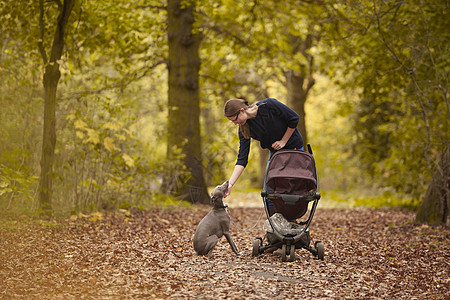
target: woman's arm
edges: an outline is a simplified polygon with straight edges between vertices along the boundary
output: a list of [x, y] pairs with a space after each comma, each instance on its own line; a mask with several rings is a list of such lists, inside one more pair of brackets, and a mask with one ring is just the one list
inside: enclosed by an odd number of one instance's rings
[[240, 176], [243, 172], [245, 168], [244, 166], [240, 165], [235, 165], [235, 167], [231, 176], [229, 180], [229, 186], [227, 190], [224, 195], [225, 198], [229, 196], [231, 192], [232, 187], [236, 182]]
[[292, 128], [288, 127], [284, 135], [280, 141], [277, 141], [272, 144], [272, 148], [276, 150], [279, 150], [283, 148], [289, 140], [295, 130], [295, 128]]

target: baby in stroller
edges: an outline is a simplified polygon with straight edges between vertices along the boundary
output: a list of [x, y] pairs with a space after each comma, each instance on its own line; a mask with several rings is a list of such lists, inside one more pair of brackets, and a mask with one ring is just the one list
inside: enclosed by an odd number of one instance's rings
[[[266, 172], [263, 191], [261, 192], [267, 217], [267, 220], [263, 227], [266, 233], [267, 244], [263, 246], [263, 238], [258, 238], [253, 241], [253, 248], [252, 255], [257, 256], [266, 251], [281, 248], [281, 256], [283, 261], [295, 261], [295, 249], [303, 248], [309, 251], [320, 259], [324, 259], [324, 246], [322, 242], [317, 241], [312, 248], [310, 245], [311, 240], [309, 231], [309, 227], [315, 212], [320, 196], [318, 189], [318, 178], [315, 164], [310, 145], [308, 145], [308, 152], [300, 150], [281, 150], [274, 153], [270, 159]], [[308, 204], [313, 201], [309, 216], [305, 222], [297, 222], [296, 220], [304, 216], [308, 209]]]

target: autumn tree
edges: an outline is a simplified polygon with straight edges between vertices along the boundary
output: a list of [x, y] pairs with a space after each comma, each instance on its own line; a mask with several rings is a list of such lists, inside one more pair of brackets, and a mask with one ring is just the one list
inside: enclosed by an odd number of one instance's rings
[[55, 114], [58, 83], [61, 75], [59, 63], [65, 46], [66, 32], [67, 25], [74, 6], [75, 0], [64, 0], [63, 2], [55, 1], [58, 13], [57, 17], [53, 19], [54, 25], [54, 30], [53, 39], [46, 49], [47, 42], [45, 32], [48, 27], [45, 26], [46, 21], [45, 14], [47, 8], [44, 7], [44, 0], [39, 0], [39, 20], [41, 35], [38, 45], [42, 58], [43, 65], [45, 69], [43, 78], [44, 92], [44, 120], [41, 161], [41, 173], [39, 183], [39, 202], [42, 210], [48, 213], [51, 209], [52, 189], [52, 172], [56, 139], [56, 118]]
[[[360, 91], [360, 101], [351, 111], [356, 137], [354, 148], [361, 159], [361, 164], [373, 178], [373, 182], [410, 195], [423, 195], [423, 202], [418, 214], [418, 220], [433, 223], [444, 223], [449, 213], [447, 179], [449, 175], [447, 166], [448, 162], [450, 106], [448, 96], [448, 64], [449, 36], [448, 32], [449, 20], [447, 16], [448, 8], [446, 1], [407, 1], [360, 1], [347, 3], [339, 2], [329, 5], [329, 20], [335, 20], [329, 23], [326, 31], [328, 40], [333, 40], [338, 48], [335, 57], [330, 53], [330, 58], [336, 61], [341, 58], [345, 72], [339, 73], [341, 82]], [[424, 193], [427, 185], [428, 192]]]
[[[56, 121], [55, 117], [57, 90], [60, 77], [60, 62], [65, 45], [67, 27], [75, 2], [74, 0], [61, 1], [53, 1], [49, 3], [42, 1], [15, 3], [3, 3], [3, 12], [2, 17], [5, 21], [3, 26], [13, 34], [5, 33], [2, 37], [2, 41], [6, 41], [5, 45], [6, 53], [11, 53], [10, 49], [16, 49], [27, 58], [21, 62], [35, 64], [37, 57], [36, 53], [40, 53], [40, 57], [43, 74], [43, 93], [44, 103], [42, 145], [40, 164], [41, 168], [38, 193], [40, 207], [43, 212], [47, 213], [51, 212], [52, 179], [54, 175], [52, 171], [56, 140]], [[32, 78], [28, 83], [32, 87]], [[20, 80], [26, 80], [23, 76]]]
[[208, 203], [209, 199], [204, 179], [201, 147], [200, 126], [199, 72], [201, 63], [199, 51], [201, 36], [194, 28], [195, 16], [195, 3], [178, 0], [169, 0], [167, 9], [168, 13], [168, 26], [167, 31], [169, 47], [168, 62], [169, 77], [168, 118], [167, 160], [173, 160], [177, 151], [181, 151], [187, 171], [187, 175], [175, 178], [178, 182], [175, 188], [176, 193], [183, 199]]
[[[150, 193], [157, 193], [156, 189], [149, 189], [148, 184], [165, 171], [164, 161], [154, 162], [148, 157], [155, 151], [136, 138], [134, 129], [138, 121], [136, 116], [146, 113], [154, 118], [163, 114], [154, 111], [163, 95], [157, 86], [149, 85], [157, 76], [151, 78], [152, 72], [166, 61], [165, 13], [148, 9], [137, 2], [119, 1], [104, 1], [74, 2], [70, 19], [67, 23], [62, 19], [58, 23], [56, 18], [65, 6], [57, 1], [43, 2], [22, 1], [18, 3], [2, 3], [0, 17], [6, 30], [0, 36], [2, 48], [1, 65], [1, 77], [5, 79], [1, 84], [2, 103], [17, 114], [6, 113], [8, 119], [0, 118], [6, 134], [2, 139], [7, 144], [2, 149], [0, 195], [8, 195], [11, 204], [14, 195], [21, 194], [30, 195], [29, 207], [36, 208], [32, 194], [36, 189], [33, 184], [38, 166], [41, 143], [35, 132], [42, 127], [43, 117], [31, 110], [39, 110], [43, 107], [44, 93], [41, 79], [45, 71], [45, 84], [48, 89], [48, 95], [56, 95], [45, 110], [46, 114], [55, 118], [46, 118], [45, 134], [51, 138], [45, 143], [42, 161], [47, 168], [41, 175], [48, 174], [41, 182], [42, 203], [44, 209], [87, 210], [119, 206], [119, 200], [129, 204], [148, 200]], [[64, 41], [60, 41], [61, 35], [55, 32], [58, 26], [64, 25]], [[158, 99], [150, 97], [157, 88]], [[48, 64], [41, 68], [43, 59], [47, 59]], [[12, 125], [5, 128], [6, 120]], [[59, 60], [51, 61], [60, 54]]]

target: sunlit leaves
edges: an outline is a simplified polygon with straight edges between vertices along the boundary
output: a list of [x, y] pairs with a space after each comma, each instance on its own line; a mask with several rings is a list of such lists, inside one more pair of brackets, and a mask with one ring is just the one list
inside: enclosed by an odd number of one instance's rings
[[125, 152], [122, 156], [123, 159], [126, 165], [131, 168], [135, 166], [134, 160], [127, 154]]
[[107, 150], [110, 152], [112, 152], [114, 150], [118, 150], [114, 144], [114, 140], [110, 137], [105, 137], [104, 142], [103, 142], [106, 149]]
[[[82, 120], [79, 119], [74, 122], [74, 127], [77, 129], [84, 130], [88, 129], [88, 125]], [[67, 118], [70, 120], [72, 117]]]
[[102, 126], [105, 128], [110, 129], [114, 131], [119, 131], [120, 127], [121, 126], [117, 123], [107, 122]]
[[83, 143], [89, 143], [96, 144], [100, 142], [99, 135], [95, 130], [90, 128], [86, 128], [87, 135], [87, 139], [84, 140]]

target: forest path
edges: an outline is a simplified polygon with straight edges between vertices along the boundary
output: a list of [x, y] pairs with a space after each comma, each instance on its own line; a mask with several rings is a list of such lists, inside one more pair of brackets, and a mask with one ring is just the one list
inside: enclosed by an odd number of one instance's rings
[[261, 207], [234, 207], [230, 204], [229, 210], [233, 219], [231, 233], [242, 255], [238, 258], [231, 251], [226, 239], [222, 238], [214, 250], [214, 258], [196, 256], [192, 246], [192, 238], [197, 224], [211, 208], [203, 205], [188, 207], [156, 208], [150, 211], [122, 211], [104, 215], [100, 214], [82, 215], [60, 223], [40, 222], [23, 217], [17, 220], [6, 219], [0, 226], [0, 298], [43, 299], [99, 298], [104, 299], [168, 298], [175, 299], [234, 299], [353, 298], [450, 299], [450, 228], [446, 226], [434, 227], [414, 224], [414, 213], [400, 210], [323, 208], [318, 209], [311, 225], [312, 239], [324, 241], [325, 247], [325, 260], [318, 260], [305, 250], [297, 249], [295, 262], [282, 262], [280, 257], [270, 254], [252, 257], [251, 252], [253, 238], [263, 235], [262, 225], [266, 217]]

